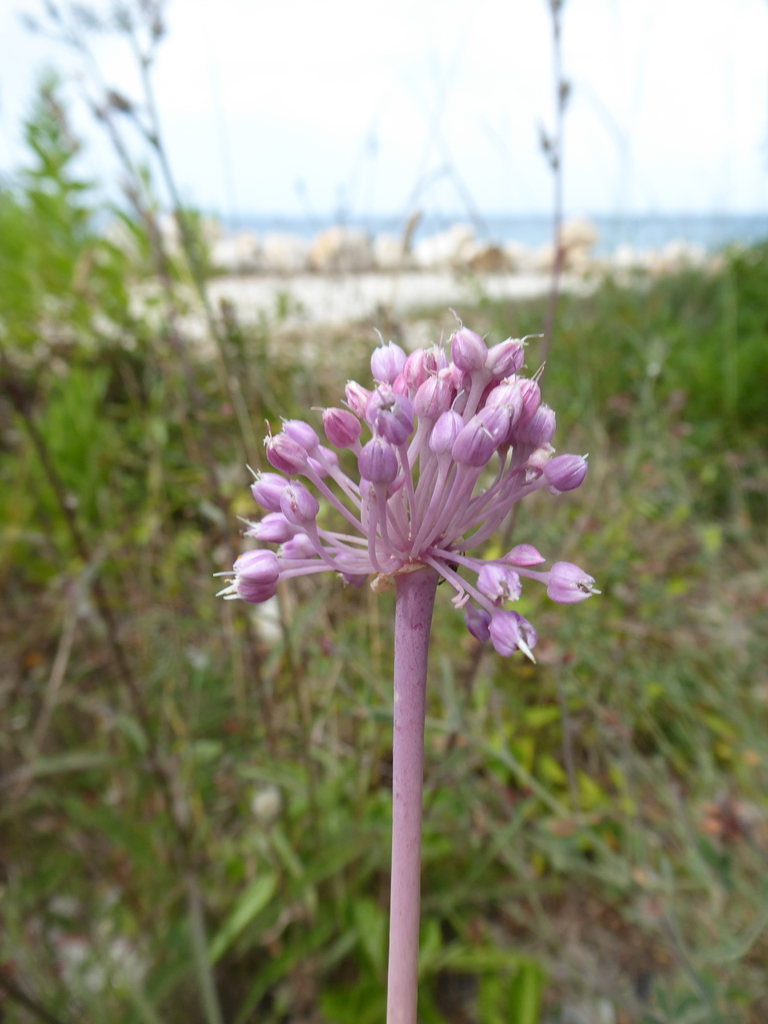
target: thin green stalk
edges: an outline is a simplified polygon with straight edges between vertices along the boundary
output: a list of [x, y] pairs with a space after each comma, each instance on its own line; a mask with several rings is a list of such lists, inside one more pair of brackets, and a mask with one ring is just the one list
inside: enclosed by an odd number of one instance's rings
[[208, 942], [205, 925], [201, 896], [196, 876], [190, 871], [186, 877], [187, 899], [192, 950], [198, 982], [203, 1002], [203, 1008], [207, 1024], [223, 1024], [223, 1017], [219, 1002], [213, 970], [208, 953]]

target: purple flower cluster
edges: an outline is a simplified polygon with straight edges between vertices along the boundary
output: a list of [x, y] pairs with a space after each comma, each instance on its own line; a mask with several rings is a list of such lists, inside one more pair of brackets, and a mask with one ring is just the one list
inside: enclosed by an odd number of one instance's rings
[[[258, 604], [276, 594], [277, 581], [326, 570], [338, 572], [346, 582], [360, 587], [372, 573], [374, 590], [386, 589], [396, 574], [430, 566], [455, 589], [454, 605], [464, 609], [466, 626], [477, 639], [490, 641], [502, 656], [520, 650], [530, 657], [538, 634], [524, 617], [504, 606], [521, 596], [521, 576], [546, 583], [548, 596], [559, 603], [578, 603], [596, 592], [593, 578], [571, 563], [557, 561], [547, 572], [533, 569], [545, 560], [530, 544], [518, 545], [497, 560], [468, 557], [465, 552], [488, 541], [518, 500], [543, 487], [557, 493], [578, 488], [586, 475], [587, 459], [572, 454], [554, 456], [555, 413], [541, 401], [537, 380], [521, 376], [523, 341], [511, 338], [489, 349], [479, 335], [461, 326], [450, 339], [450, 358], [442, 345], [407, 354], [394, 342], [377, 348], [370, 359], [375, 386], [371, 391], [352, 381], [346, 387], [346, 408], [326, 408], [321, 415], [327, 447], [309, 424], [298, 420], [284, 421], [282, 432], [265, 440], [267, 458], [276, 473], [258, 473], [251, 492], [267, 514], [245, 532], [247, 536], [279, 545], [278, 552], [262, 549], [245, 552], [233, 565], [234, 578], [222, 594]], [[318, 525], [319, 499], [346, 519], [350, 532], [329, 531]], [[359, 482], [341, 470], [336, 451], [346, 449], [357, 457]], [[472, 583], [458, 574], [461, 567], [477, 578]]]

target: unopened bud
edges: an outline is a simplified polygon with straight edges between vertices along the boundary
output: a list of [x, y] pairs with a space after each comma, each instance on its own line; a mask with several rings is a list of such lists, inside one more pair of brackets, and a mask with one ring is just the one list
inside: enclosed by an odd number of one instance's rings
[[412, 404], [407, 397], [396, 395], [391, 388], [377, 401], [379, 395], [375, 391], [369, 406], [369, 414], [372, 418], [376, 431], [393, 445], [398, 446], [403, 445], [413, 431], [414, 411]]
[[429, 447], [435, 454], [440, 455], [451, 451], [456, 440], [464, 426], [462, 417], [457, 413], [449, 409], [438, 418], [430, 434]]
[[436, 361], [430, 350], [416, 349], [406, 359], [401, 375], [410, 390], [416, 391], [432, 373], [436, 371]]
[[337, 408], [328, 408], [323, 411], [322, 415], [323, 425], [326, 436], [331, 444], [338, 448], [345, 449], [353, 446], [359, 439], [362, 427], [360, 422], [355, 415], [349, 411]]
[[406, 360], [406, 354], [400, 346], [390, 341], [387, 345], [382, 345], [375, 349], [371, 357], [371, 369], [374, 380], [391, 384], [401, 372]]
[[317, 552], [313, 543], [309, 536], [304, 533], [297, 533], [294, 537], [283, 543], [280, 549], [280, 554], [281, 558], [291, 560], [303, 560], [312, 558], [316, 556]]
[[532, 545], [526, 544], [522, 544], [514, 547], [506, 554], [502, 557], [501, 561], [513, 565], [523, 567], [527, 567], [543, 563], [545, 559]]
[[484, 609], [480, 609], [468, 603], [465, 608], [465, 625], [471, 635], [481, 642], [487, 641], [490, 636], [489, 627], [491, 620], [491, 615]]
[[524, 346], [522, 341], [517, 339], [508, 339], [503, 342], [490, 348], [485, 363], [486, 368], [494, 378], [499, 379], [507, 377], [517, 373], [522, 366], [524, 355]]
[[601, 593], [594, 588], [594, 579], [574, 564], [566, 562], [555, 562], [550, 570], [547, 594], [554, 602], [567, 604], [580, 602], [595, 594]]
[[391, 484], [397, 476], [398, 470], [398, 461], [394, 450], [388, 442], [380, 437], [375, 437], [364, 445], [358, 460], [358, 467], [361, 477], [373, 484]]
[[540, 389], [538, 383], [532, 379], [526, 378], [519, 381], [518, 388], [521, 400], [521, 409], [518, 422], [522, 425], [528, 422], [533, 416], [539, 407], [541, 399]]
[[476, 468], [484, 467], [490, 460], [496, 448], [492, 435], [479, 419], [478, 416], [474, 416], [463, 428], [457, 437], [451, 451], [452, 458], [458, 463]]
[[515, 601], [520, 597], [521, 589], [521, 583], [518, 574], [508, 566], [496, 563], [486, 563], [482, 568], [478, 576], [478, 590], [496, 605], [500, 605], [508, 601]]
[[279, 561], [273, 551], [263, 549], [246, 551], [238, 557], [233, 566], [234, 572], [238, 578], [247, 579], [255, 583], [273, 583], [277, 581], [280, 571]]
[[349, 381], [345, 388], [345, 393], [348, 405], [352, 413], [360, 419], [364, 419], [366, 407], [372, 392], [353, 381]]
[[508, 442], [512, 422], [510, 408], [501, 404], [497, 406], [486, 406], [478, 412], [477, 418], [487, 429], [493, 438], [496, 448]]
[[[252, 537], [266, 543], [283, 543], [293, 537], [296, 532], [296, 527], [289, 523], [281, 512], [270, 512], [245, 532], [246, 536]], [[283, 481], [283, 488], [286, 482]]]
[[317, 446], [319, 442], [319, 438], [313, 428], [308, 424], [300, 420], [288, 420], [283, 422], [283, 432], [292, 440], [301, 446], [306, 452], [311, 453]]
[[533, 660], [532, 649], [537, 641], [537, 633], [531, 624], [524, 617], [513, 611], [498, 611], [493, 616], [489, 628], [490, 637], [496, 651], [503, 656], [509, 656], [519, 649]]
[[488, 350], [483, 340], [480, 336], [466, 328], [462, 327], [453, 334], [451, 341], [451, 353], [454, 364], [460, 369], [469, 373], [476, 371], [484, 367], [488, 356]]
[[449, 382], [439, 376], [432, 376], [423, 382], [418, 389], [414, 397], [413, 406], [416, 415], [427, 419], [436, 420], [441, 414], [450, 409], [456, 391]]
[[305, 525], [315, 520], [319, 509], [318, 502], [307, 488], [299, 482], [292, 482], [285, 487], [280, 500], [281, 510], [289, 522], [297, 526]]
[[285, 478], [277, 474], [271, 473], [259, 473], [251, 489], [254, 498], [261, 506], [269, 512], [280, 512], [280, 499], [282, 492], [287, 485]]
[[552, 488], [559, 492], [565, 492], [578, 488], [584, 480], [587, 470], [587, 462], [585, 457], [570, 454], [565, 454], [552, 458], [543, 469], [543, 474]]
[[303, 472], [306, 468], [308, 463], [307, 450], [283, 432], [265, 439], [265, 445], [267, 458], [271, 465], [280, 472], [291, 475]]
[[537, 409], [528, 423], [523, 426], [519, 423], [515, 433], [524, 443], [528, 443], [538, 448], [551, 442], [555, 432], [556, 421], [555, 414], [549, 406], [542, 404]]

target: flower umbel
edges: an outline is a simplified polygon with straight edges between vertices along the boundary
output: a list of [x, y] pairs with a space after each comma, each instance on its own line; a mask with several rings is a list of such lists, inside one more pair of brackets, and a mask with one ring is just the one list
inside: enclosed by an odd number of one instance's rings
[[[521, 596], [521, 577], [545, 583], [550, 599], [563, 603], [580, 602], [596, 592], [593, 578], [571, 563], [556, 562], [548, 572], [531, 568], [545, 560], [531, 545], [519, 545], [497, 560], [486, 560], [466, 554], [491, 538], [517, 501], [542, 488], [557, 493], [579, 487], [587, 470], [586, 458], [574, 455], [553, 456], [554, 412], [541, 402], [537, 381], [519, 375], [523, 360], [523, 340], [509, 339], [489, 350], [480, 336], [461, 326], [450, 339], [450, 355], [441, 344], [409, 355], [392, 342], [375, 350], [370, 363], [376, 383], [371, 391], [351, 381], [346, 387], [347, 409], [329, 408], [322, 413], [323, 430], [332, 449], [323, 445], [311, 425], [296, 420], [286, 421], [280, 434], [266, 438], [266, 455], [276, 473], [258, 474], [251, 492], [268, 514], [245, 533], [263, 542], [281, 544], [277, 552], [247, 552], [235, 562], [232, 582], [221, 594], [257, 603], [273, 596], [278, 581], [321, 571], [337, 571], [346, 582], [360, 587], [372, 573], [374, 590], [386, 589], [397, 575], [429, 565], [454, 589], [453, 605], [464, 610], [467, 629], [479, 639], [490, 639], [498, 653], [507, 656], [518, 650], [531, 657], [537, 633], [524, 617], [503, 607]], [[323, 506], [334, 509], [347, 521], [347, 533], [319, 526]], [[350, 449], [357, 458], [358, 480], [342, 471], [335, 449]]]

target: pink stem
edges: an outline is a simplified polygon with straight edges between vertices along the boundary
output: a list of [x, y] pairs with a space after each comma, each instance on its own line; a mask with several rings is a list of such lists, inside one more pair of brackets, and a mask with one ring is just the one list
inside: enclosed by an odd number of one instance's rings
[[410, 573], [396, 575], [396, 594], [394, 671], [393, 773], [393, 812], [387, 1024], [416, 1024], [418, 952], [420, 900], [421, 829], [426, 677], [430, 629], [438, 576], [434, 569], [427, 567]]

